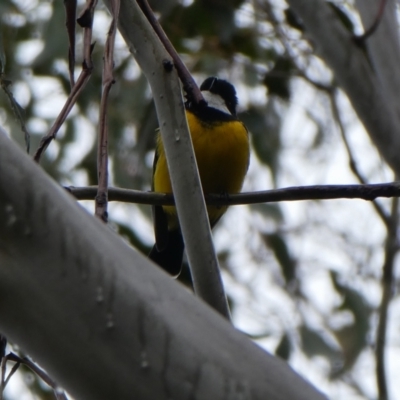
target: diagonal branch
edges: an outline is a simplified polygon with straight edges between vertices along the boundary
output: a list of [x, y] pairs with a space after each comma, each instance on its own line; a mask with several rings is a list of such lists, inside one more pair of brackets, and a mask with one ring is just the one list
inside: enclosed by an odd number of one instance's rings
[[148, 3], [147, 0], [137, 0], [137, 2], [140, 7], [167, 51], [174, 61], [174, 65], [177, 70], [179, 77], [183, 84], [184, 91], [185, 91], [189, 100], [199, 104], [205, 102], [200, 90], [186, 66], [182, 61], [172, 44], [159, 23]]
[[71, 90], [75, 84], [74, 72], [75, 62], [75, 36], [76, 18], [77, 0], [64, 0], [64, 5], [66, 13], [66, 25], [68, 37], [69, 45], [68, 57], [69, 71]]
[[20, 365], [20, 362], [16, 362], [16, 363], [12, 368], [7, 377], [6, 376], [6, 370], [8, 358], [9, 354], [1, 358], [1, 364], [0, 362], [1, 367], [0, 388], [0, 400], [4, 400], [4, 391], [7, 385], [11, 378], [18, 369]]
[[91, 43], [92, 37], [92, 27], [94, 11], [98, 0], [87, 0], [86, 6], [77, 21], [84, 30], [84, 50], [83, 48], [84, 57], [81, 74], [71, 91], [64, 106], [47, 135], [43, 137], [34, 156], [34, 161], [39, 162], [42, 155], [49, 145], [56, 137], [57, 133], [69, 114], [76, 102], [79, 95], [82, 91], [90, 78], [93, 67], [92, 62], [91, 55], [93, 48]]
[[113, 74], [114, 63], [113, 59], [115, 39], [117, 28], [117, 24], [120, 7], [120, 0], [113, 0], [110, 7], [112, 15], [112, 19], [105, 46], [102, 82], [102, 94], [100, 108], [99, 134], [98, 151], [98, 191], [95, 200], [95, 215], [106, 223], [108, 219], [107, 204], [108, 174], [108, 136], [107, 113], [108, 96], [112, 86], [115, 82]]
[[[147, 79], [154, 95], [154, 100], [171, 179], [172, 188], [175, 195], [178, 216], [193, 279], [195, 294], [228, 319], [230, 314], [212, 238], [209, 219], [207, 214], [195, 157], [185, 113], [181, 87], [177, 73], [171, 66], [171, 58], [136, 1], [124, 0], [121, 4], [121, 9], [118, 28]], [[196, 224], [193, 224], [193, 215], [196, 215]], [[109, 6], [110, 0], [104, 3]]]
[[5, 381], [4, 388], [11, 377], [16, 371], [19, 367], [22, 364], [26, 366], [30, 369], [45, 382], [48, 386], [52, 388], [56, 397], [56, 400], [68, 400], [66, 395], [64, 391], [60, 389], [56, 382], [42, 369], [36, 365], [36, 364], [26, 357], [22, 358], [12, 352], [4, 357], [5, 362], [12, 361], [16, 363], [13, 367]]
[[366, 29], [364, 33], [360, 36], [356, 36], [355, 38], [358, 43], [362, 43], [363, 42], [372, 35], [374, 34], [381, 22], [383, 17], [384, 12], [387, 2], [387, 0], [379, 0], [379, 7], [375, 18], [373, 22], [368, 29]]
[[[273, 357], [233, 328], [226, 320], [126, 244], [98, 220], [84, 211], [65, 193], [57, 188], [52, 180], [14, 143], [0, 133], [0, 221], [9, 221], [0, 225], [0, 316], [0, 331], [32, 356], [76, 399], [135, 399], [148, 400], [172, 398], [177, 399], [192, 397], [199, 393], [210, 399], [223, 399], [235, 397], [276, 400], [321, 400], [326, 398], [297, 374], [285, 363]], [[99, 288], [103, 296], [98, 299]], [[110, 326], [110, 317], [114, 323]]]
[[10, 89], [12, 82], [4, 77], [4, 73], [0, 72], [0, 85], [3, 90], [8, 98], [9, 99], [10, 105], [15, 117], [19, 123], [22, 131], [24, 134], [25, 143], [26, 147], [26, 151], [29, 155], [30, 147], [30, 134], [27, 129], [25, 122], [24, 111], [20, 104], [16, 101], [12, 92]]
[[65, 104], [53, 125], [47, 135], [41, 139], [39, 146], [34, 156], [34, 161], [39, 162], [42, 155], [47, 148], [51, 141], [55, 139], [58, 132], [60, 128], [65, 121], [71, 110], [75, 104], [79, 95], [84, 88], [91, 75], [91, 69], [89, 69], [84, 66], [82, 71]]
[[[333, 115], [339, 127], [340, 132], [348, 155], [350, 168], [351, 170], [358, 179], [360, 183], [364, 185], [368, 183], [366, 179], [358, 168], [357, 164], [353, 156], [353, 153], [350, 147], [344, 127], [341, 118], [338, 107], [336, 98], [335, 93], [331, 91], [329, 94], [331, 105]], [[389, 217], [384, 209], [380, 203], [373, 199], [373, 205], [378, 214], [386, 226], [389, 227], [390, 222]]]

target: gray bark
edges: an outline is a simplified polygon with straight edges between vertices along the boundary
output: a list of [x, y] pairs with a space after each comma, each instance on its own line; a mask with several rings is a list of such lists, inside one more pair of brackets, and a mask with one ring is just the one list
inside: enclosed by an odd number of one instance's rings
[[[135, 1], [129, 0], [122, 0], [118, 27], [129, 48], [149, 82], [152, 90], [162, 137], [167, 159], [178, 215], [193, 279], [196, 294], [217, 310], [223, 315], [229, 318], [229, 312], [214, 248], [201, 185], [197, 170], [197, 166], [184, 112], [183, 99], [178, 77], [175, 68], [170, 73], [163, 68], [163, 61], [172, 59], [164, 48]], [[105, 1], [107, 7], [109, 2]]]
[[95, 400], [126, 399], [154, 400], [173, 399], [201, 399], [320, 400], [325, 398], [295, 373], [282, 361], [271, 356], [234, 329], [227, 321], [127, 245], [108, 228], [86, 212], [9, 139], [0, 132], [0, 331], [29, 354], [77, 399]]

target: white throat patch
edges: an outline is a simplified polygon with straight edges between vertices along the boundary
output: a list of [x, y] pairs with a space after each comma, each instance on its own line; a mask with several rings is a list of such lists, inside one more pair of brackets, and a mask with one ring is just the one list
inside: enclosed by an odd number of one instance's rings
[[209, 107], [211, 107], [230, 115], [231, 115], [231, 113], [228, 109], [225, 102], [221, 96], [217, 94], [212, 93], [209, 91], [202, 91], [202, 94]]

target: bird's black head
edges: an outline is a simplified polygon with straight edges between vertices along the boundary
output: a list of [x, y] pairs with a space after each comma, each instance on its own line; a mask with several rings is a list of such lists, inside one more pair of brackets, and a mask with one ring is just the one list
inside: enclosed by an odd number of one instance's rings
[[202, 91], [208, 91], [213, 94], [217, 95], [221, 97], [225, 103], [227, 108], [232, 115], [236, 117], [236, 109], [238, 102], [234, 86], [225, 80], [219, 79], [216, 77], [209, 77], [201, 84], [200, 89]]

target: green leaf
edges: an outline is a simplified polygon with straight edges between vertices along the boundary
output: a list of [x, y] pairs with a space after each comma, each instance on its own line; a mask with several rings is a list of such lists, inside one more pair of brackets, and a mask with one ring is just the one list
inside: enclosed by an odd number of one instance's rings
[[360, 293], [348, 286], [340, 282], [338, 274], [334, 271], [331, 271], [331, 277], [334, 287], [342, 297], [342, 302], [340, 306], [335, 309], [338, 311], [350, 311], [354, 317], [354, 322], [350, 324], [333, 331], [342, 349], [344, 357], [344, 366], [335, 374], [338, 375], [350, 369], [366, 346], [370, 327], [369, 318], [372, 310]]
[[340, 281], [339, 276], [336, 271], [331, 271], [330, 275], [334, 286], [337, 291], [343, 296], [343, 301], [341, 305], [336, 309], [341, 310], [350, 310], [354, 315], [357, 318], [364, 321], [368, 319], [372, 311], [370, 306], [366, 302], [364, 297], [357, 291], [349, 286], [345, 285]]
[[145, 255], [148, 254], [149, 250], [150, 250], [148, 246], [144, 243], [139, 235], [127, 225], [120, 223], [116, 223], [118, 230], [119, 235], [123, 237], [128, 240], [130, 244], [141, 252]]
[[275, 105], [276, 99], [271, 98], [268, 102], [265, 108], [257, 107], [250, 107], [245, 113], [241, 113], [239, 117], [247, 127], [252, 137], [252, 143], [256, 154], [260, 162], [270, 167], [274, 180], [276, 179], [278, 163], [278, 158], [281, 147], [280, 133], [281, 131], [281, 116], [277, 110]]
[[283, 236], [278, 233], [274, 233], [270, 234], [264, 234], [263, 238], [266, 244], [273, 252], [281, 268], [281, 270], [287, 284], [291, 283], [295, 280], [296, 276], [296, 262], [291, 256], [285, 240]]
[[260, 54], [261, 50], [258, 44], [256, 32], [253, 29], [243, 28], [237, 30], [232, 36], [231, 40], [230, 45], [235, 52], [243, 54], [253, 59], [257, 57]]
[[287, 361], [288, 360], [289, 360], [292, 348], [291, 343], [287, 334], [286, 332], [282, 337], [275, 351], [275, 355], [276, 355]]
[[286, 8], [284, 12], [286, 21], [289, 26], [302, 32], [305, 30], [303, 22], [299, 16], [289, 7], [287, 8]]
[[252, 204], [248, 206], [252, 209], [251, 210], [259, 213], [263, 216], [267, 218], [271, 219], [278, 223], [279, 223], [283, 222], [284, 218], [281, 207], [280, 207], [279, 203], [263, 203], [259, 204]]
[[293, 70], [295, 70], [295, 67], [291, 59], [284, 57], [278, 57], [272, 69], [268, 72], [266, 74], [263, 82], [267, 88], [270, 95], [276, 95], [284, 100], [289, 100], [290, 96], [290, 86], [289, 88], [290, 79], [293, 74]]
[[321, 333], [304, 325], [302, 325], [299, 330], [302, 346], [303, 349], [307, 356], [311, 357], [316, 356], [322, 356], [328, 359], [335, 364], [340, 360], [340, 352], [336, 349], [325, 340], [321, 334]]

